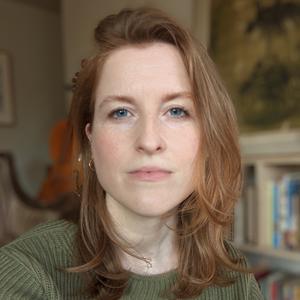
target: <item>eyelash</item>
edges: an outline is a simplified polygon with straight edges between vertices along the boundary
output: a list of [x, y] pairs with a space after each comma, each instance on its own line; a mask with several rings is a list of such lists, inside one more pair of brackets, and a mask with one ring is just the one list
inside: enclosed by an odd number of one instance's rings
[[[178, 109], [181, 110], [184, 114], [183, 116], [175, 117], [175, 119], [184, 119], [189, 117], [190, 115], [188, 111], [188, 110], [185, 109], [181, 107], [175, 106], [177, 107], [173, 107], [168, 110], [170, 111], [174, 109]], [[123, 108], [120, 108], [116, 109], [109, 113], [109, 118], [116, 119], [116, 120], [123, 119], [123, 117], [117, 117], [113, 116], [116, 115], [114, 114], [120, 111], [125, 111], [129, 112], [128, 111], [127, 109], [122, 107]]]

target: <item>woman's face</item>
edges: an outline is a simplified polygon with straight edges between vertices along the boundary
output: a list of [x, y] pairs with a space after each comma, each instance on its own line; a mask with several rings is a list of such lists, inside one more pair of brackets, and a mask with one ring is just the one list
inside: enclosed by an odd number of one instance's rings
[[[157, 217], [177, 206], [194, 190], [192, 183], [193, 164], [200, 142], [200, 135], [194, 105], [191, 96], [191, 86], [183, 62], [177, 49], [171, 45], [160, 43], [153, 43], [142, 47], [129, 46], [118, 49], [109, 56], [105, 62], [95, 92], [95, 109], [93, 123], [86, 126], [86, 132], [91, 143], [91, 149], [97, 176], [99, 181], [106, 193], [107, 206], [121, 211], [146, 217]], [[144, 167], [156, 167], [169, 171], [130, 173]]]

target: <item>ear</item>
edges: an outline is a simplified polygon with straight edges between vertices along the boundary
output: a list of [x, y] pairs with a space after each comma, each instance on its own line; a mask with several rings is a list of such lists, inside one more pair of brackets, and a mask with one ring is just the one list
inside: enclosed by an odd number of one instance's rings
[[87, 123], [85, 127], [85, 131], [86, 135], [90, 142], [91, 142], [92, 128], [91, 123]]

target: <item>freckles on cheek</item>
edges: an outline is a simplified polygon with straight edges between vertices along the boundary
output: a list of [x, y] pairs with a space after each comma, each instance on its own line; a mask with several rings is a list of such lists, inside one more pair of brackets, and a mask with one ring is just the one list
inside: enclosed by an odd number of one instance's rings
[[180, 144], [179, 141], [178, 143], [179, 139], [178, 137], [177, 140], [178, 145], [181, 145], [178, 147], [181, 147], [181, 151], [185, 152], [188, 156], [189, 155], [193, 157], [196, 156], [201, 143], [200, 138], [197, 134], [198, 133], [187, 133], [183, 135], [182, 135], [180, 139]]
[[117, 137], [114, 138], [112, 135], [103, 133], [104, 134], [99, 134], [94, 136], [93, 143], [93, 155], [95, 160], [100, 160], [105, 163], [105, 161], [110, 160], [110, 161], [117, 157], [118, 157], [118, 152], [120, 151], [119, 147], [119, 143]]
[[198, 131], [193, 128], [185, 127], [187, 128], [183, 128], [172, 131], [170, 137], [173, 142], [180, 147], [188, 149], [195, 149], [199, 146], [200, 142], [200, 137]]

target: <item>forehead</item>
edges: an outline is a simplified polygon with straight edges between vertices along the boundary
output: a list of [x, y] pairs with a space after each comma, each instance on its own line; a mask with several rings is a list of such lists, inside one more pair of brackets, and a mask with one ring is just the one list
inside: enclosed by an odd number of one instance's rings
[[108, 57], [104, 63], [98, 78], [96, 93], [98, 95], [105, 95], [112, 92], [117, 93], [144, 92], [165, 90], [172, 93], [172, 89], [179, 90], [177, 89], [190, 90], [190, 83], [187, 72], [179, 51], [172, 45], [164, 43], [154, 43], [136, 46], [134, 45], [126, 46], [113, 51]]

